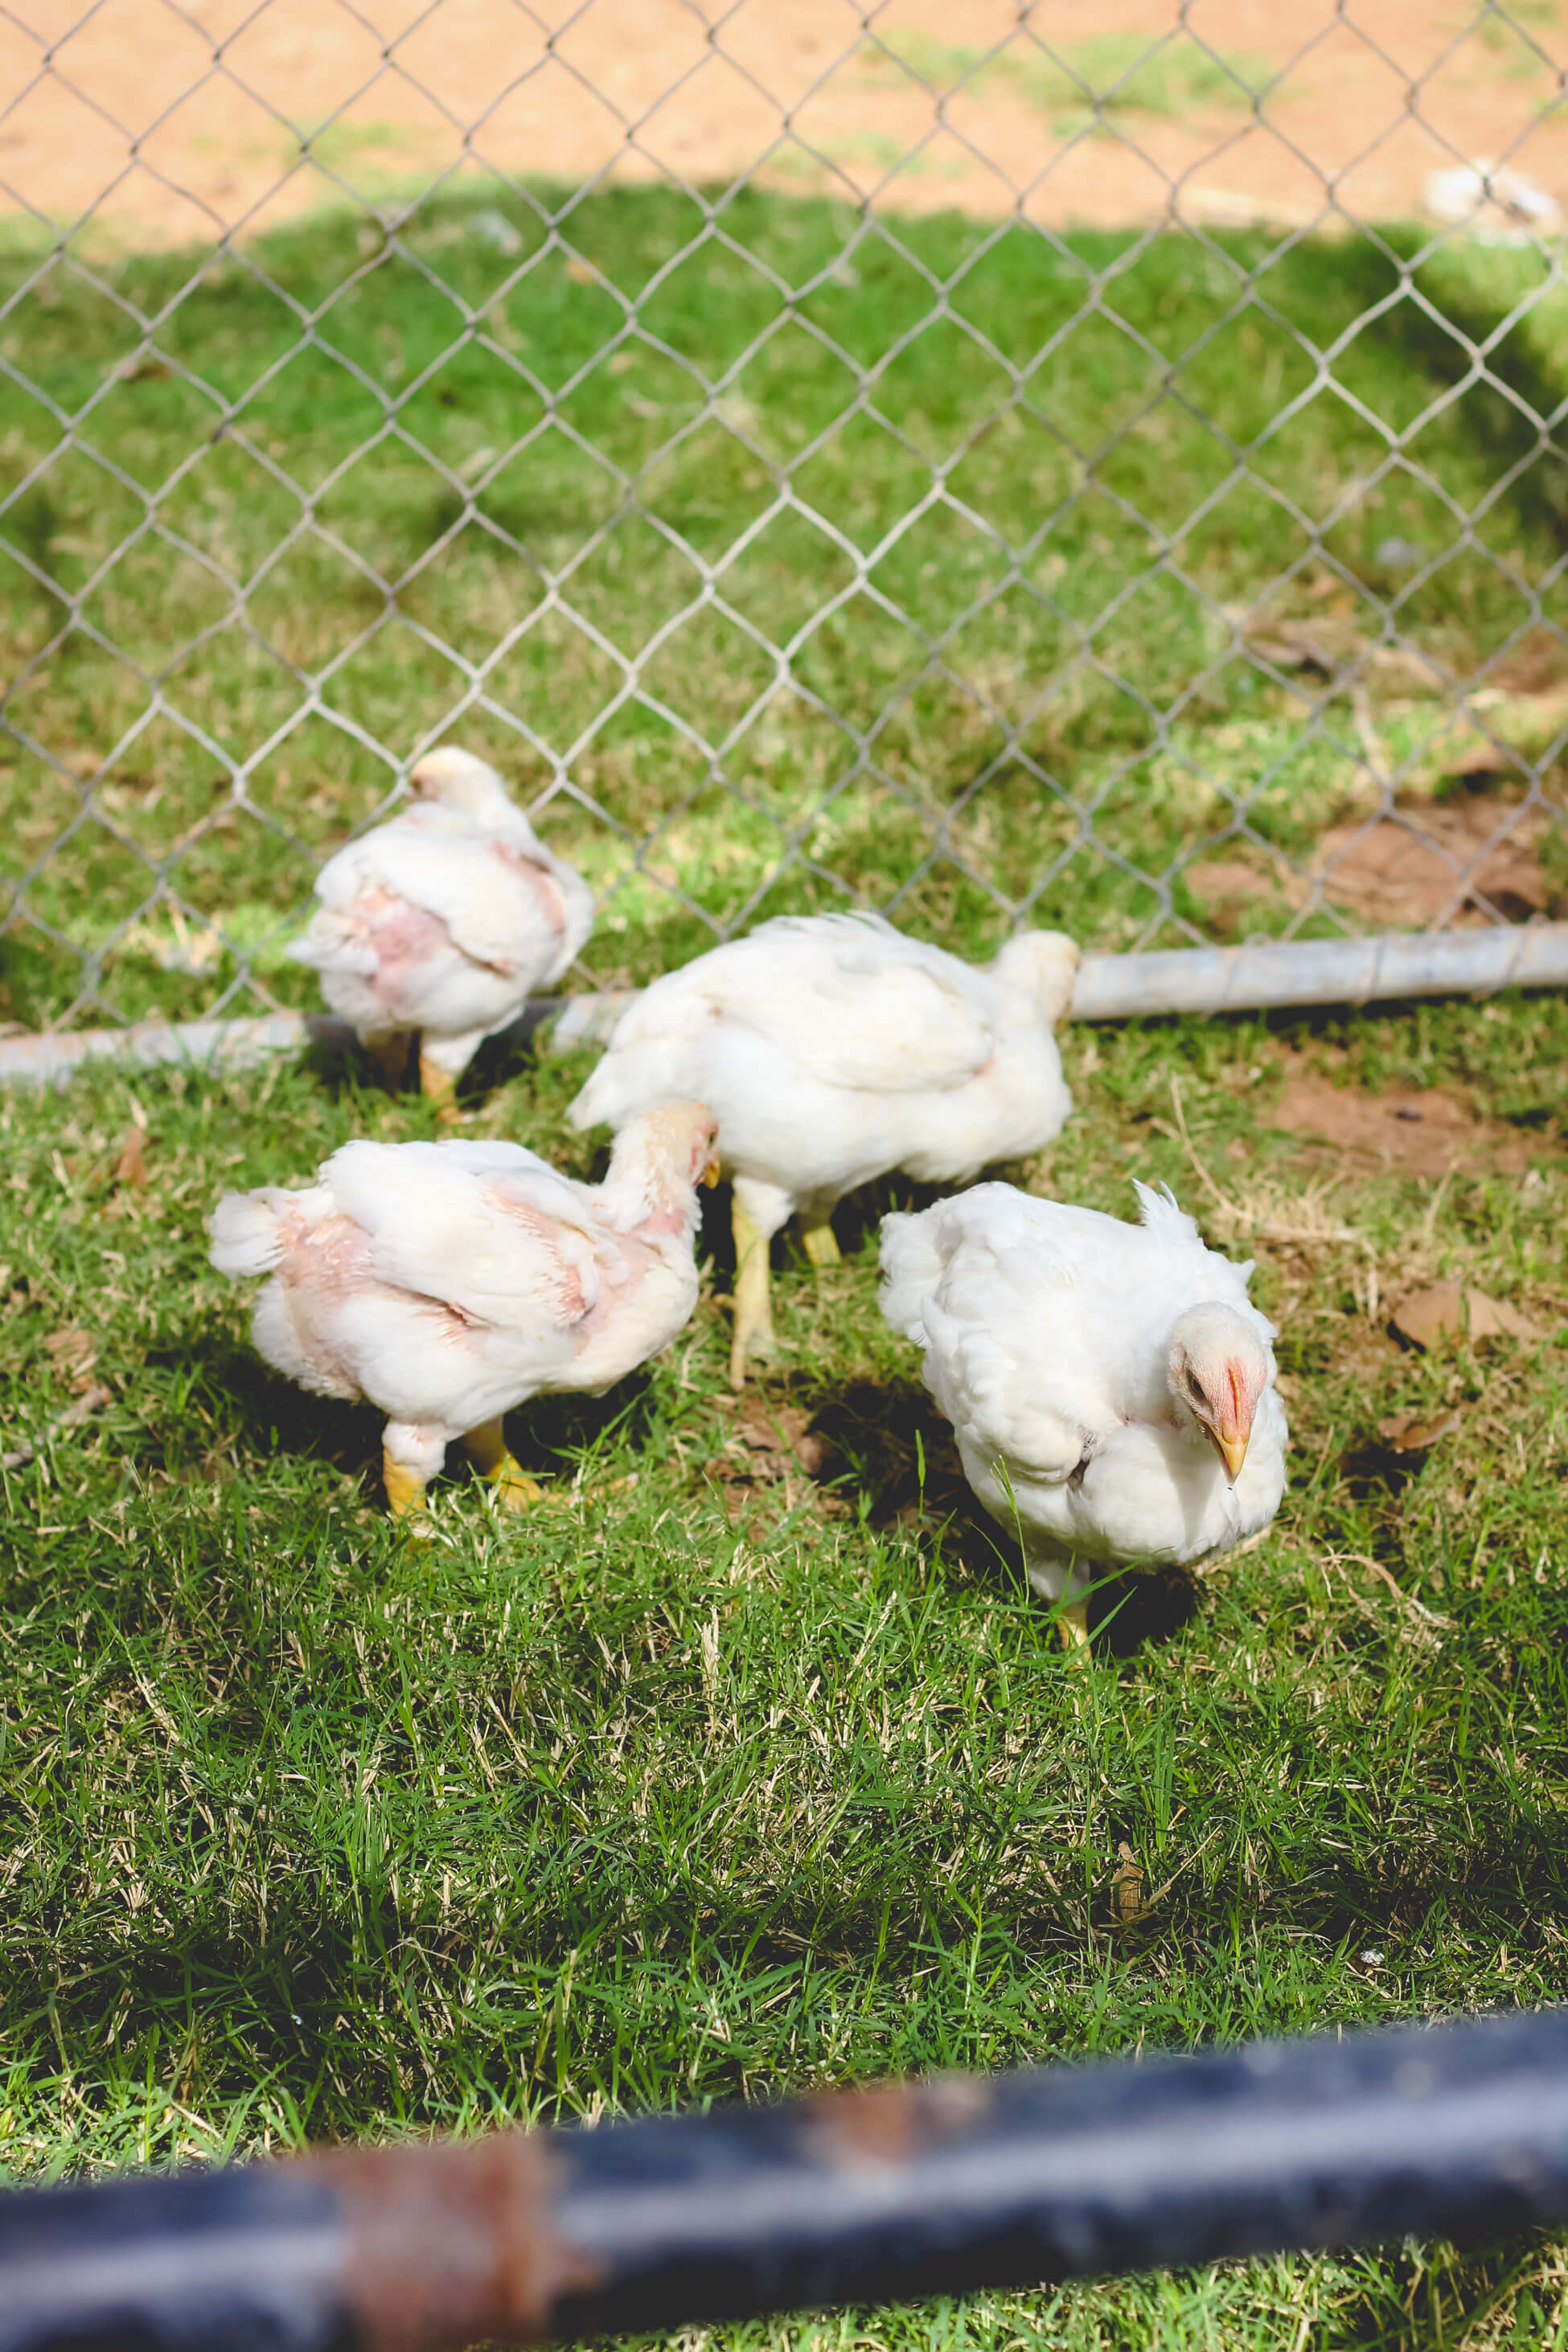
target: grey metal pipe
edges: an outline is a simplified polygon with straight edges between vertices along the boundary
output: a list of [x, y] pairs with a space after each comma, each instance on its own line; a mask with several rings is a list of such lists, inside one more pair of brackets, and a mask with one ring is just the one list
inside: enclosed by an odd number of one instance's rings
[[1418, 934], [1387, 934], [1363, 939], [1255, 943], [1224, 950], [1199, 949], [1123, 955], [1085, 955], [1069, 1010], [1075, 1020], [1100, 1020], [1192, 1013], [1216, 1013], [1312, 1004], [1350, 1004], [1439, 994], [1482, 995], [1509, 987], [1568, 986], [1568, 922]]
[[[1085, 954], [1078, 975], [1068, 1017], [1096, 1021], [1314, 1004], [1354, 1004], [1431, 995], [1485, 995], [1508, 987], [1568, 986], [1568, 921], [1346, 940], [1253, 943], [1236, 948], [1177, 950], [1137, 954]], [[263, 1016], [174, 1024], [148, 1021], [121, 1029], [56, 1033], [0, 1039], [0, 1086], [62, 1083], [90, 1061], [108, 1060], [131, 1069], [178, 1065], [200, 1068], [243, 1067], [313, 1044], [343, 1052], [353, 1043], [349, 1025], [330, 1016], [281, 1013]], [[557, 1053], [605, 1039], [634, 992], [616, 992], [533, 1001], [501, 1036], [510, 1042], [539, 1034], [546, 1050]]]
[[1568, 2010], [1530, 2015], [994, 2076], [967, 2077], [580, 2129], [488, 2135], [466, 2143], [331, 2152], [315, 2158], [0, 2196], [0, 2352], [413, 2352], [496, 2338], [574, 2341], [788, 2311], [1194, 2264], [1270, 2251], [1315, 2250], [1420, 2233], [1487, 2238], [1568, 2218]]

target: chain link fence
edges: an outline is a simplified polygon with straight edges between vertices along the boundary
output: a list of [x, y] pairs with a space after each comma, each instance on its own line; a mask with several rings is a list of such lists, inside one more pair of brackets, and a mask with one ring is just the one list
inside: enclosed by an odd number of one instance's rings
[[1563, 625], [1568, 334], [1555, 184], [1568, 189], [1567, 36], [1554, 0], [1433, 12], [1386, 0], [1262, 15], [1211, 0], [1100, 9], [837, 0], [405, 0], [18, 3], [0, 10], [0, 616], [4, 650], [1, 1017], [26, 1029], [268, 1010], [309, 988], [283, 954], [321, 856], [395, 803], [412, 758], [446, 739], [491, 756], [601, 899], [581, 985], [633, 982], [774, 910], [869, 903], [960, 949], [1048, 919], [1109, 949], [1522, 923], [1568, 912], [1568, 638]]

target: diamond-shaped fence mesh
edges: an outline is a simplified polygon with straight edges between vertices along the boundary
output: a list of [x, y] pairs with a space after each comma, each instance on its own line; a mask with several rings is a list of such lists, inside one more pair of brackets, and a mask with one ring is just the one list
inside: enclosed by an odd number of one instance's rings
[[1271, 12], [1236, 0], [1077, 1], [566, 0], [21, 0], [0, 7], [1, 1018], [26, 1027], [258, 1010], [310, 993], [284, 954], [321, 856], [394, 803], [413, 756], [448, 739], [492, 757], [602, 907], [577, 984], [638, 980], [769, 912], [862, 902], [963, 949], [1046, 920], [1110, 949], [1523, 922], [1568, 911], [1567, 319], [1555, 186], [1568, 186], [1567, 32], [1557, 2], [1324, 0]]

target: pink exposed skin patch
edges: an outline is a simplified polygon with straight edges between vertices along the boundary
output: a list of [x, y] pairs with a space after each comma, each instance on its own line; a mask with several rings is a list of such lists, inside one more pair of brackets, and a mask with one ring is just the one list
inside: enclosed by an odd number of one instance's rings
[[321, 1290], [323, 1296], [339, 1297], [370, 1278], [369, 1239], [356, 1223], [342, 1215], [330, 1216], [310, 1227], [297, 1211], [282, 1220], [283, 1265], [289, 1282]]
[[639, 1222], [638, 1232], [653, 1236], [668, 1234], [682, 1231], [692, 1213], [689, 1188], [701, 1183], [706, 1170], [712, 1164], [717, 1142], [717, 1124], [710, 1118], [703, 1118], [693, 1129], [684, 1177], [673, 1168]]
[[649, 1235], [668, 1235], [684, 1228], [689, 1212], [684, 1200], [656, 1207], [640, 1223], [639, 1231]]
[[[376, 959], [376, 970], [369, 982], [370, 993], [384, 1010], [389, 1026], [418, 1025], [422, 991], [432, 960], [460, 951], [470, 963], [481, 961], [456, 948], [444, 919], [384, 889], [371, 888], [359, 895], [351, 916], [353, 928]], [[510, 844], [488, 844], [489, 855], [526, 884], [536, 900], [542, 922], [558, 936], [564, 927], [565, 913], [559, 889], [552, 877]], [[509, 960], [491, 957], [481, 966], [510, 979], [517, 967]]]
[[626, 1269], [626, 1278], [616, 1284], [605, 1283], [594, 1307], [577, 1321], [573, 1334], [575, 1349], [580, 1355], [593, 1346], [607, 1326], [626, 1311], [649, 1271], [658, 1263], [654, 1253], [633, 1239], [620, 1241], [621, 1255]]
[[433, 956], [450, 952], [452, 945], [447, 927], [441, 919], [384, 891], [365, 892], [354, 910], [360, 919], [355, 926], [376, 958], [376, 971], [370, 983], [372, 996], [384, 1009], [388, 1028], [408, 1024], [410, 1001], [416, 1003], [424, 971]]
[[278, 1272], [287, 1296], [289, 1319], [301, 1344], [344, 1393], [358, 1391], [357, 1377], [333, 1346], [333, 1318], [343, 1298], [373, 1282], [368, 1238], [359, 1226], [342, 1215], [327, 1218], [310, 1229], [297, 1211], [282, 1220], [283, 1255]]
[[283, 1231], [284, 1255], [278, 1272], [287, 1299], [289, 1318], [299, 1342], [321, 1372], [330, 1377], [338, 1394], [363, 1393], [358, 1374], [339, 1352], [336, 1343], [337, 1318], [347, 1297], [372, 1292], [404, 1300], [418, 1309], [426, 1333], [438, 1333], [447, 1345], [473, 1345], [473, 1327], [457, 1307], [437, 1298], [419, 1297], [381, 1279], [374, 1270], [371, 1239], [353, 1220], [340, 1214], [327, 1217], [310, 1230], [296, 1213], [286, 1219]]

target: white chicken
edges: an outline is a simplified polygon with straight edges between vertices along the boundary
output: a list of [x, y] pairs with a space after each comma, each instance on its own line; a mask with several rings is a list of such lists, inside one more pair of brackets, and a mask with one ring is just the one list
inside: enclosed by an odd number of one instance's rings
[[261, 1356], [313, 1393], [371, 1402], [388, 1417], [383, 1449], [386, 1495], [395, 1516], [413, 1510], [456, 1436], [508, 1507], [523, 1507], [542, 1492], [506, 1449], [501, 1414], [540, 1392], [600, 1392], [663, 1348], [688, 1321], [699, 1296], [693, 1246], [699, 1218], [694, 1187], [710, 1169], [714, 1123], [700, 1103], [668, 1104], [631, 1122], [617, 1138], [605, 1179], [597, 1188], [567, 1178], [523, 1147], [502, 1141], [351, 1142], [331, 1155], [308, 1189], [268, 1188], [224, 1196], [210, 1221], [212, 1265], [234, 1279], [269, 1275], [254, 1307], [253, 1339]]
[[1086, 1589], [1096, 1568], [1191, 1562], [1229, 1549], [1271, 1521], [1284, 1493], [1287, 1420], [1275, 1386], [1274, 1328], [1247, 1297], [1251, 1268], [1208, 1249], [1169, 1192], [1138, 1184], [1141, 1225], [988, 1183], [913, 1215], [889, 1214], [882, 1223], [883, 1315], [924, 1351], [924, 1383], [955, 1432], [967, 1480], [986, 1511], [1020, 1538], [1030, 1583], [1062, 1607], [1057, 1622], [1069, 1651], [1087, 1657]]
[[742, 1386], [749, 1355], [773, 1352], [768, 1245], [794, 1212], [802, 1213], [807, 1255], [819, 1268], [838, 1259], [828, 1216], [845, 1192], [896, 1169], [929, 1182], [964, 1181], [992, 1161], [1031, 1154], [1056, 1136], [1072, 1108], [1053, 1031], [1070, 998], [1079, 950], [1061, 933], [1026, 933], [1006, 942], [987, 969], [977, 970], [868, 914], [776, 919], [653, 982], [620, 1017], [603, 1058], [568, 1111], [579, 1129], [603, 1120], [616, 1129], [656, 1101], [693, 1095], [707, 1102], [718, 1121], [720, 1167], [732, 1181], [736, 1277], [731, 1380]]
[[447, 1099], [482, 1041], [520, 1015], [530, 994], [556, 982], [589, 937], [594, 914], [593, 892], [574, 868], [545, 848], [492, 768], [474, 755], [448, 747], [428, 754], [411, 772], [416, 801], [330, 857], [316, 878], [317, 908], [306, 937], [289, 948], [294, 958], [319, 970], [324, 999], [397, 1077], [405, 1066], [410, 1033], [418, 1033], [420, 1081], [426, 1095]]

